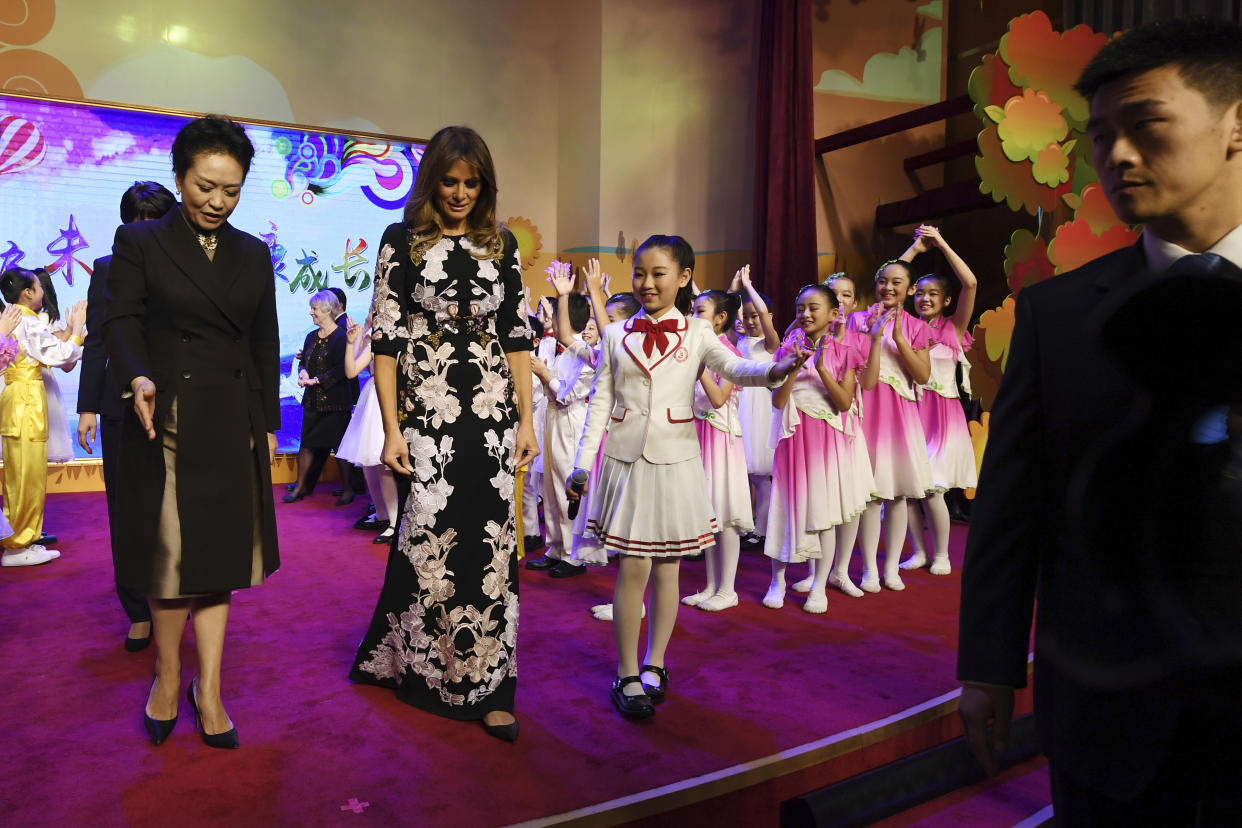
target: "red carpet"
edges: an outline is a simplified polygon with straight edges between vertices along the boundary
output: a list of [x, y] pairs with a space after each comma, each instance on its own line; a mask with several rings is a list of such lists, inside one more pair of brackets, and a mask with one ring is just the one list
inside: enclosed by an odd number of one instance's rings
[[[377, 597], [387, 550], [349, 527], [366, 503], [335, 509], [324, 485], [321, 494], [299, 504], [278, 505], [283, 567], [266, 585], [235, 595], [225, 655], [225, 701], [243, 744], [237, 752], [213, 750], [200, 743], [184, 698], [176, 731], [161, 748], [148, 744], [140, 716], [152, 672], [153, 650], [127, 655], [120, 645], [128, 625], [114, 597], [103, 494], [54, 495], [48, 501], [47, 529], [59, 535], [62, 558], [42, 567], [0, 570], [0, 652], [5, 674], [0, 696], [0, 736], [5, 758], [0, 800], [6, 825], [501, 825], [555, 815], [737, 765], [884, 718], [953, 689], [958, 578], [906, 574], [907, 591], [850, 599], [830, 590], [826, 616], [804, 614], [796, 595], [778, 612], [760, 606], [769, 575], [766, 558], [744, 553], [738, 585], [742, 606], [716, 615], [683, 607], [669, 656], [672, 691], [653, 721], [622, 721], [607, 700], [615, 662], [611, 625], [591, 619], [589, 605], [610, 600], [614, 569], [560, 581], [522, 570], [518, 710], [522, 731], [516, 746], [495, 741], [476, 724], [446, 721], [406, 707], [384, 689], [351, 685], [345, 677]], [[683, 564], [683, 593], [699, 588], [702, 564]], [[195, 674], [192, 630], [183, 649], [183, 685]], [[963, 527], [955, 527], [953, 561], [959, 566]], [[774, 804], [766, 824], [778, 824]]]

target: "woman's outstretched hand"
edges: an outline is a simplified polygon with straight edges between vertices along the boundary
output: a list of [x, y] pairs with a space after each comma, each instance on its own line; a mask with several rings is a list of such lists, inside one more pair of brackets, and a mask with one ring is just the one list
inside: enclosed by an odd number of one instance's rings
[[813, 353], [814, 349], [805, 340], [798, 345], [797, 349], [773, 364], [768, 377], [773, 381], [783, 381], [791, 374], [799, 369]]

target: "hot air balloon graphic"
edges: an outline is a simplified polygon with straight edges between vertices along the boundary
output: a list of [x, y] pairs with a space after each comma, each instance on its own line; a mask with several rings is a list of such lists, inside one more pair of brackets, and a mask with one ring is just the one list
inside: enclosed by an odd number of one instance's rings
[[25, 119], [10, 114], [0, 118], [0, 175], [18, 173], [38, 165], [43, 159], [46, 153], [46, 146], [42, 135], [36, 125]]

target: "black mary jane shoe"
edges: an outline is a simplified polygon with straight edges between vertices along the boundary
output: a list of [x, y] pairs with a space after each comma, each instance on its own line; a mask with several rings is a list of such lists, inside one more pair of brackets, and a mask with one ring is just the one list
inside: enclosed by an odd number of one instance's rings
[[492, 725], [483, 720], [480, 720], [486, 733], [495, 738], [511, 743], [515, 743], [519, 734], [519, 725], [516, 719], [509, 724], [499, 725]]
[[666, 696], [668, 685], [668, 673], [667, 668], [649, 664], [644, 664], [640, 670], [640, 680], [643, 673], [654, 673], [659, 677], [660, 681], [658, 685], [652, 685], [643, 680], [643, 686], [653, 703], [657, 704], [663, 701]]
[[373, 544], [383, 544], [387, 545], [391, 543], [395, 535], [395, 529], [389, 526], [372, 540]]
[[382, 531], [390, 526], [388, 521], [379, 519], [372, 512], [356, 521], [353, 525], [354, 529], [362, 531]]
[[617, 677], [611, 686], [610, 696], [614, 705], [622, 715], [632, 718], [646, 718], [655, 714], [655, 707], [650, 697], [646, 694], [628, 695], [624, 693], [623, 688], [632, 683], [641, 683], [641, 677], [636, 676]]
[[223, 733], [215, 734], [206, 734], [202, 720], [202, 716], [196, 701], [197, 677], [195, 677], [187, 690], [187, 697], [193, 709], [195, 716], [195, 727], [200, 732], [202, 740], [208, 747], [227, 749], [239, 749], [239, 742], [237, 730], [235, 727]]
[[540, 558], [526, 561], [524, 565], [525, 570], [542, 571], [550, 570], [559, 563], [559, 561], [546, 555]]
[[[178, 719], [176, 715], [171, 720], [155, 720], [146, 713], [146, 706], [144, 701], [143, 717], [145, 729], [154, 745], [158, 746], [162, 744], [171, 733]], [[157, 681], [157, 677], [153, 677], [152, 689]]]

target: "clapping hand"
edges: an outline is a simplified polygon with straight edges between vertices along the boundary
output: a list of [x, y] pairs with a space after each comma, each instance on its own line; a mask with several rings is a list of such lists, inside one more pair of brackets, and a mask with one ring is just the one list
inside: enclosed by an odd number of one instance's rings
[[774, 381], [783, 381], [802, 366], [812, 354], [813, 350], [804, 338], [794, 351], [774, 363], [768, 378]]
[[86, 322], [87, 300], [81, 300], [73, 304], [69, 318], [69, 327], [79, 329], [84, 327]]
[[7, 336], [11, 335], [17, 326], [22, 317], [22, 313], [19, 305], [15, 304], [9, 304], [0, 315], [0, 335]]
[[915, 232], [915, 242], [920, 248], [919, 252], [924, 252], [929, 251], [934, 248], [942, 246], [944, 242], [939, 230], [935, 226], [929, 225], [920, 225]]
[[873, 341], [876, 341], [880, 339], [886, 326], [890, 321], [894, 321], [894, 330], [899, 327], [895, 322], [897, 314], [897, 310], [885, 311], [881, 305], [878, 304], [871, 307], [868, 312], [868, 320], [870, 325], [869, 332]]

